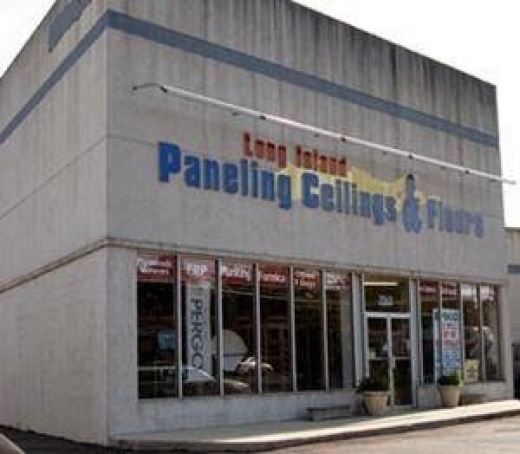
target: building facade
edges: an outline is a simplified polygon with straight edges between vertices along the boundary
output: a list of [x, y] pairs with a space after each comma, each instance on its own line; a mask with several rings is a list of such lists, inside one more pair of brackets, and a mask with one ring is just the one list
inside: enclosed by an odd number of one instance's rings
[[[345, 404], [357, 411], [356, 384], [367, 374], [388, 378], [391, 406], [424, 408], [439, 405], [435, 383], [440, 374], [461, 370], [467, 388], [496, 399], [512, 396], [509, 310], [503, 289], [507, 278], [501, 185], [466, 169], [500, 175], [495, 87], [468, 75], [285, 0], [153, 0], [58, 1], [0, 82], [0, 409], [0, 423], [104, 445], [124, 433], [302, 418], [307, 407]], [[177, 97], [175, 86], [193, 95]], [[271, 121], [270, 113], [292, 121]], [[239, 106], [261, 112], [249, 116]], [[218, 100], [237, 107], [218, 108]]]

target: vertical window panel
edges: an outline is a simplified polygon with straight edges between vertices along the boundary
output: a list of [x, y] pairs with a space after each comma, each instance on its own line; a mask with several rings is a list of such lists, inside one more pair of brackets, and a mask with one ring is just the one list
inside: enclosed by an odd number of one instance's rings
[[214, 395], [219, 393], [217, 363], [217, 315], [215, 269], [215, 264], [214, 260], [187, 257], [183, 257], [181, 261], [183, 332], [183, 352], [182, 383], [184, 396]]
[[152, 254], [141, 254], [137, 260], [137, 287], [138, 361], [138, 392], [139, 398], [176, 397], [178, 393], [178, 387], [176, 371], [176, 364], [178, 353], [174, 300], [175, 288], [175, 260], [173, 256]]
[[307, 269], [295, 269], [293, 274], [294, 278], [295, 308], [296, 354], [297, 390], [317, 390], [324, 389], [323, 354], [322, 318], [321, 295], [321, 281], [319, 271]]
[[487, 381], [498, 380], [501, 378], [500, 343], [499, 309], [498, 292], [496, 287], [488, 286], [480, 286], [480, 296], [482, 305], [483, 323], [483, 331], [485, 362], [485, 376]]
[[256, 375], [256, 353], [255, 342], [256, 338], [255, 321], [255, 284], [253, 272], [253, 265], [243, 263], [223, 262], [221, 269], [223, 320], [223, 356], [224, 390], [225, 394], [249, 393], [257, 390]]
[[289, 272], [288, 268], [274, 265], [259, 265], [260, 281], [261, 344], [262, 362], [262, 383], [264, 392], [271, 392], [292, 391], [291, 337], [290, 324], [290, 305]]
[[434, 384], [438, 375], [439, 375], [441, 359], [441, 349], [439, 329], [439, 309], [440, 305], [439, 292], [439, 283], [436, 281], [431, 281], [421, 280], [419, 288], [421, 307], [422, 356], [423, 379], [423, 383], [428, 384]]
[[329, 373], [330, 389], [350, 388], [354, 387], [353, 370], [354, 365], [352, 338], [352, 323], [351, 278], [349, 274], [336, 272], [327, 271], [325, 274], [325, 285], [327, 320], [327, 330]]
[[462, 284], [461, 291], [463, 307], [464, 333], [465, 356], [464, 361], [464, 379], [466, 383], [478, 382], [482, 380], [482, 360], [480, 310], [476, 285]]

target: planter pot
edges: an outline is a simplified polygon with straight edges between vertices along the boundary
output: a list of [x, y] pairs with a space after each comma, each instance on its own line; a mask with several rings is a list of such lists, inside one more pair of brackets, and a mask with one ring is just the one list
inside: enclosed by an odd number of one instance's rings
[[388, 405], [388, 391], [364, 391], [363, 394], [363, 401], [366, 409], [369, 414], [375, 416], [384, 414], [386, 412]]
[[439, 385], [438, 388], [443, 406], [449, 408], [453, 408], [458, 406], [460, 398], [460, 394], [461, 390], [460, 386], [456, 385]]

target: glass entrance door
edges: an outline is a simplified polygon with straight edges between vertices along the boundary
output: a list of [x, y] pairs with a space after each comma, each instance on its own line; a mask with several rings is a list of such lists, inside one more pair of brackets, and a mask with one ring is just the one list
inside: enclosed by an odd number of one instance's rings
[[405, 406], [413, 404], [413, 398], [411, 382], [411, 366], [410, 329], [410, 321], [408, 315], [379, 314], [367, 315], [367, 362], [367, 371], [370, 376], [378, 376], [385, 375], [389, 378], [390, 394], [390, 402], [392, 406]]

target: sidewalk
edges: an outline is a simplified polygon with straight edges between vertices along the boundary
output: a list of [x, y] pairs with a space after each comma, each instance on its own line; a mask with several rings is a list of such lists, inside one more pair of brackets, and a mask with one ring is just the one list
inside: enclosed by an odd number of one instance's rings
[[113, 440], [115, 444], [121, 447], [139, 450], [176, 450], [192, 452], [256, 452], [312, 443], [389, 434], [424, 429], [428, 429], [488, 419], [520, 415], [520, 400], [507, 400], [459, 407], [452, 409], [439, 409], [424, 411], [412, 411], [392, 416], [354, 418], [316, 422], [306, 421], [293, 421], [218, 428], [184, 430], [168, 432], [121, 435]]

